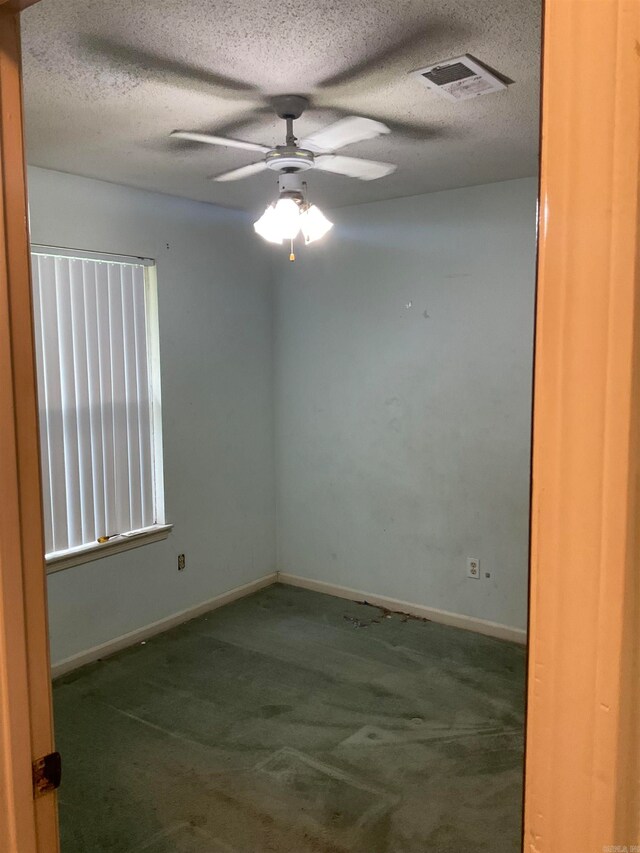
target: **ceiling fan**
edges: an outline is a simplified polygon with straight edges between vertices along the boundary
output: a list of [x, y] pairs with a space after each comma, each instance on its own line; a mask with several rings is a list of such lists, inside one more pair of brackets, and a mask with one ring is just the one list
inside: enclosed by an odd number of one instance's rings
[[[285, 144], [273, 147], [222, 136], [183, 130], [174, 131], [171, 136], [202, 143], [253, 151], [264, 155], [260, 161], [211, 177], [218, 182], [239, 180], [269, 169], [278, 173], [279, 200], [268, 208], [254, 227], [264, 238], [279, 244], [302, 233], [306, 242], [319, 239], [332, 225], [315, 205], [309, 204], [304, 173], [312, 168], [367, 181], [379, 179], [395, 171], [396, 165], [347, 156], [336, 152], [348, 145], [389, 133], [421, 140], [448, 132], [435, 125], [413, 124], [384, 116], [384, 123], [377, 118], [348, 115], [297, 142], [293, 132], [293, 122], [310, 106], [309, 99], [299, 95], [286, 95], [267, 99], [257, 86], [214, 72], [211, 68], [98, 35], [80, 37], [81, 54], [119, 69], [123, 67], [166, 84], [209, 92], [216, 97], [248, 104], [254, 117], [261, 117], [273, 110], [287, 123]], [[376, 75], [395, 65], [405, 67], [407, 51], [422, 49], [426, 40], [434, 39], [442, 30], [451, 38], [453, 25], [450, 17], [439, 19], [433, 18], [418, 27], [414, 26], [399, 40], [348, 69], [314, 85], [311, 94], [313, 111], [344, 112], [334, 104], [335, 95], [375, 88]]]
[[281, 173], [296, 173], [305, 171], [313, 168], [367, 181], [381, 178], [395, 171], [396, 166], [392, 164], [341, 155], [334, 152], [346, 146], [390, 133], [390, 129], [383, 123], [369, 118], [354, 116], [348, 116], [298, 141], [293, 132], [293, 122], [300, 117], [308, 106], [308, 99], [298, 95], [285, 95], [272, 98], [272, 104], [278, 116], [286, 122], [286, 144], [273, 147], [231, 138], [181, 130], [172, 131], [171, 136], [203, 143], [260, 152], [265, 156], [257, 162], [214, 176], [213, 180], [222, 182], [243, 179], [268, 169]]
[[231, 181], [245, 178], [269, 169], [278, 173], [279, 197], [276, 203], [269, 205], [262, 216], [254, 224], [255, 231], [269, 242], [281, 244], [285, 239], [291, 243], [290, 260], [294, 261], [293, 240], [301, 232], [307, 244], [320, 239], [333, 225], [316, 206], [308, 203], [306, 182], [301, 177], [302, 173], [314, 168], [368, 181], [381, 178], [396, 170], [396, 165], [341, 155], [334, 152], [348, 145], [389, 133], [390, 129], [381, 122], [366, 117], [348, 116], [298, 141], [293, 132], [293, 121], [300, 117], [308, 105], [307, 99], [298, 95], [283, 95], [273, 99], [272, 104], [278, 116], [287, 122], [285, 144], [272, 148], [261, 144], [195, 132], [178, 130], [172, 132], [171, 136], [204, 143], [260, 152], [265, 156], [257, 162], [212, 177], [217, 181]]

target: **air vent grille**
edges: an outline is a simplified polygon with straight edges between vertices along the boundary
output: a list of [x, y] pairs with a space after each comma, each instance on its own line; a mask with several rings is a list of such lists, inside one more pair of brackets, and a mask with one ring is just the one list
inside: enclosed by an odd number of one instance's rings
[[436, 85], [440, 86], [473, 76], [474, 76], [474, 71], [460, 61], [450, 65], [436, 67], [431, 71], [422, 75]]
[[464, 55], [413, 71], [412, 75], [419, 77], [425, 85], [445, 98], [452, 101], [459, 101], [506, 89], [506, 84], [497, 76], [469, 55]]

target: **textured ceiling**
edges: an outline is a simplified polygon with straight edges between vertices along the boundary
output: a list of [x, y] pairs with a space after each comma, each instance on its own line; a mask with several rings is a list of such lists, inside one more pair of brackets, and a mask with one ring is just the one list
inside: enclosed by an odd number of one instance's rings
[[[384, 120], [393, 134], [345, 148], [343, 153], [397, 163], [397, 172], [378, 181], [364, 182], [332, 174], [310, 173], [308, 183], [315, 202], [333, 207], [532, 175], [537, 171], [540, 2], [531, 0], [322, 0], [43, 0], [23, 14], [23, 47], [28, 161], [32, 164], [230, 206], [259, 211], [274, 193], [275, 176], [267, 172], [239, 182], [217, 184], [206, 177], [257, 160], [255, 153], [169, 139], [169, 133], [176, 128], [229, 135], [269, 144], [283, 143], [283, 125], [266, 106], [269, 95], [292, 92], [310, 96], [312, 107], [295, 126], [299, 137], [349, 113]], [[450, 104], [406, 72], [465, 52], [471, 54], [514, 82], [503, 92]]]

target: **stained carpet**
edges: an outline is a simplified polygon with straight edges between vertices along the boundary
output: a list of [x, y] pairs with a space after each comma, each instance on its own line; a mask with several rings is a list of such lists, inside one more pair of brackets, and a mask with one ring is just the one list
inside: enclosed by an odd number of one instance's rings
[[63, 853], [348, 853], [520, 853], [523, 742], [524, 650], [519, 645], [278, 584], [58, 680], [54, 686], [56, 737], [65, 764], [59, 802]]

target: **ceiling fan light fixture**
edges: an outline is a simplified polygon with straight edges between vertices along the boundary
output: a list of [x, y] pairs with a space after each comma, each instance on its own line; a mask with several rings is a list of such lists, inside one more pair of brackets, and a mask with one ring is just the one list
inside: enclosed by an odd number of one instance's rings
[[323, 171], [368, 181], [381, 178], [392, 173], [396, 165], [336, 154], [343, 147], [390, 133], [390, 129], [381, 122], [363, 116], [347, 116], [297, 142], [293, 127], [294, 120], [300, 117], [308, 105], [308, 101], [300, 95], [281, 95], [271, 100], [278, 116], [286, 122], [285, 143], [271, 148], [259, 143], [192, 131], [174, 131], [171, 136], [209, 144], [258, 151], [264, 155], [263, 159], [211, 177], [218, 182], [233, 181], [249, 177], [269, 169], [278, 173], [279, 199], [268, 206], [263, 214], [254, 224], [255, 232], [269, 242], [281, 245], [285, 240], [290, 243], [290, 260], [295, 261], [293, 242], [300, 232], [306, 244], [318, 241], [326, 235], [333, 225], [317, 206], [308, 203], [307, 185], [303, 177], [307, 170], [314, 168]]
[[300, 203], [291, 197], [282, 197], [274, 204], [269, 204], [264, 213], [254, 224], [255, 231], [267, 241], [280, 244], [285, 240], [293, 240], [299, 234], [302, 222]]
[[333, 223], [329, 220], [316, 205], [310, 205], [300, 214], [300, 228], [306, 244], [314, 242], [320, 239], [333, 227]]
[[293, 241], [301, 232], [306, 245], [320, 239], [334, 226], [317, 206], [309, 203], [307, 199], [307, 186], [298, 173], [282, 173], [279, 177], [278, 183], [280, 194], [278, 200], [268, 206], [263, 214], [254, 225], [255, 231], [266, 240], [281, 245], [284, 241], [291, 242], [290, 260], [294, 260]]

